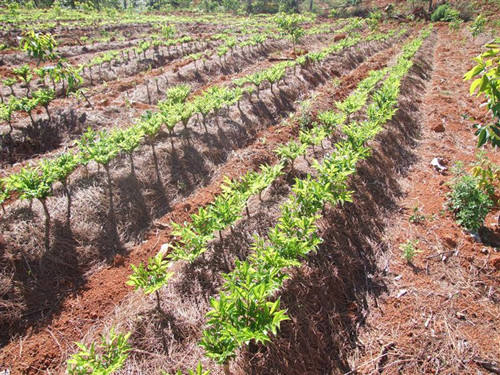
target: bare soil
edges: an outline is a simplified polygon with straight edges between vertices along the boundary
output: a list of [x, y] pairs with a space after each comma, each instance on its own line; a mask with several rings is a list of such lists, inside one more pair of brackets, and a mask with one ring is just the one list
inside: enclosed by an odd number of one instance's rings
[[[497, 327], [500, 316], [500, 230], [498, 226], [499, 207], [495, 208], [487, 218], [478, 240], [458, 226], [445, 204], [452, 175], [450, 169], [458, 160], [470, 165], [476, 152], [473, 124], [488, 118], [479, 98], [468, 96], [469, 83], [461, 80], [490, 34], [473, 39], [465, 26], [459, 31], [450, 31], [447, 24], [436, 24], [434, 32], [416, 55], [413, 66], [402, 85], [397, 114], [371, 145], [373, 152], [350, 182], [355, 201], [340, 207], [328, 207], [317, 225], [324, 241], [317, 253], [309, 256], [303, 266], [292, 271], [279, 296], [290, 318], [267, 346], [252, 344], [240, 351], [230, 367], [233, 374], [291, 375], [358, 374], [490, 374], [500, 367], [500, 334]], [[75, 350], [74, 341], [91, 342], [112, 325], [132, 332], [133, 350], [121, 374], [156, 374], [160, 368], [170, 373], [194, 367], [199, 360], [214, 374], [223, 374], [222, 369], [204, 357], [198, 344], [210, 298], [218, 292], [222, 273], [231, 270], [236, 259], [246, 259], [254, 232], [264, 236], [273, 223], [294, 179], [311, 171], [309, 160], [327, 155], [331, 146], [326, 143], [297, 161], [296, 170], [278, 179], [262, 196], [250, 199], [250, 215], [210, 244], [209, 251], [192, 265], [176, 264], [174, 279], [161, 292], [164, 315], [153, 313], [154, 301], [124, 286], [132, 265], [144, 261], [171, 240], [170, 221], [182, 222], [219, 194], [223, 176], [235, 178], [266, 163], [275, 164], [274, 148], [297, 136], [302, 116], [313, 116], [345, 98], [370, 71], [389, 65], [402, 44], [402, 40], [383, 43], [363, 43], [327, 59], [321, 67], [310, 66], [287, 79], [274, 93], [266, 87], [257, 99], [249, 96], [239, 105], [210, 119], [206, 133], [200, 124], [191, 124], [189, 132], [177, 132], [172, 140], [164, 133], [155, 148], [145, 147], [134, 157], [137, 172], [133, 174], [127, 161], [119, 159], [113, 167], [114, 215], [110, 217], [104, 173], [94, 167], [77, 173], [72, 184], [72, 221], [66, 220], [67, 200], [59, 187], [50, 205], [53, 216], [52, 241], [54, 250], [48, 253], [39, 252], [43, 235], [41, 208], [12, 202], [0, 236], [0, 291], [1, 327], [0, 371], [8, 367], [12, 374], [44, 374], [64, 372], [66, 358]], [[270, 65], [270, 51], [258, 54], [253, 64], [237, 56], [218, 71], [197, 76], [193, 66], [179, 66], [111, 83], [109, 94], [101, 88], [93, 94], [97, 113], [112, 105], [123, 108], [125, 95], [134, 99], [134, 109], [124, 109], [125, 114], [150, 108], [145, 87], [133, 86], [162, 76], [177, 82], [192, 81], [197, 91]], [[419, 251], [411, 264], [402, 259], [400, 245], [410, 239], [417, 239]], [[438, 156], [449, 169], [439, 174], [429, 163]], [[486, 148], [486, 156], [500, 164], [499, 152]], [[415, 206], [423, 216], [418, 223], [410, 221]], [[289, 53], [281, 44], [274, 49], [285, 56]], [[316, 40], [310, 50], [329, 42]], [[312, 102], [306, 110], [301, 105], [306, 98]], [[154, 93], [153, 104], [162, 96]], [[119, 123], [119, 110], [112, 118]]]

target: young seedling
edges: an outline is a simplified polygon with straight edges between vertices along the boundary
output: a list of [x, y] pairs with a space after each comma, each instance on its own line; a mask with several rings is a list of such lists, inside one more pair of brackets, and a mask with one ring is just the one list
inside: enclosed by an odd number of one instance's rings
[[36, 33], [32, 30], [28, 30], [30, 31], [26, 31], [20, 41], [20, 48], [26, 52], [30, 56], [38, 59], [37, 66], [44, 60], [51, 60], [57, 58], [57, 53], [56, 55], [55, 49], [57, 46], [57, 42], [50, 33], [42, 34]]
[[43, 106], [47, 114], [49, 121], [52, 121], [50, 113], [48, 108], [50, 103], [54, 100], [55, 94], [55, 92], [51, 89], [39, 89], [33, 93], [33, 99], [35, 99], [38, 105]]
[[155, 256], [149, 259], [147, 265], [139, 264], [139, 266], [131, 265], [133, 272], [126, 284], [135, 288], [135, 290], [140, 289], [147, 295], [155, 293], [156, 299], [156, 307], [158, 312], [163, 312], [159, 293], [159, 289], [164, 286], [167, 282], [175, 273], [167, 271], [171, 264], [168, 261], [164, 259], [164, 254], [160, 252]]
[[67, 372], [71, 375], [85, 375], [89, 374], [110, 375], [121, 368], [125, 362], [131, 349], [128, 341], [132, 333], [120, 334], [115, 333], [114, 328], [111, 328], [109, 335], [101, 337], [101, 342], [96, 345], [93, 343], [88, 347], [81, 343], [76, 343], [80, 352], [73, 354], [67, 362]]
[[409, 222], [416, 224], [418, 224], [424, 222], [426, 218], [425, 215], [422, 214], [420, 208], [417, 206], [415, 206], [412, 211], [412, 215], [410, 215], [409, 220]]
[[25, 83], [26, 87], [26, 95], [29, 96], [30, 90], [30, 83], [33, 77], [30, 67], [26, 64], [18, 68], [13, 68], [13, 72], [18, 78], [20, 81]]
[[51, 189], [50, 176], [45, 175], [39, 168], [22, 168], [20, 172], [13, 174], [6, 178], [5, 183], [8, 190], [17, 192], [21, 200], [27, 200], [31, 202], [36, 198], [42, 205], [45, 218], [45, 250], [48, 251], [50, 247], [50, 214], [47, 205], [47, 199], [51, 193]]
[[[195, 370], [188, 370], [188, 372], [184, 375], [209, 375], [210, 373], [210, 371], [208, 370], [204, 371], [202, 367], [201, 362], [198, 362], [198, 364]], [[179, 369], [174, 375], [183, 375], [183, 374]], [[163, 371], [162, 370], [161, 375], [171, 375], [167, 373]]]
[[17, 82], [17, 79], [12, 77], [8, 78], [7, 78], [2, 81], [2, 84], [8, 87], [9, 87], [10, 91], [11, 91], [11, 95], [15, 97], [15, 93], [13, 87]]
[[400, 248], [402, 252], [402, 258], [406, 260], [409, 264], [411, 264], [416, 254], [422, 252], [422, 251], [418, 249], [418, 243], [420, 242], [417, 239], [413, 240], [408, 240], [404, 243], [400, 245]]
[[280, 14], [275, 16], [274, 20], [277, 25], [282, 31], [283, 33], [288, 35], [291, 39], [293, 44], [293, 48], [294, 54], [296, 51], [296, 45], [305, 34], [304, 29], [300, 25], [305, 21], [304, 17], [297, 14]]

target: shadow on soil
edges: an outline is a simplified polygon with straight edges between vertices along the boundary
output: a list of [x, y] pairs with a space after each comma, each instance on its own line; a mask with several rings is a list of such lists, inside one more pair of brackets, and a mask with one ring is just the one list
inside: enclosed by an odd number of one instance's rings
[[368, 313], [368, 298], [376, 299], [386, 290], [382, 276], [386, 270], [377, 268], [377, 254], [385, 249], [383, 234], [388, 215], [399, 210], [398, 199], [404, 195], [397, 180], [417, 161], [413, 149], [419, 136], [418, 102], [425, 89], [425, 80], [431, 69], [424, 55], [420, 53], [409, 77], [403, 83], [399, 110], [384, 132], [377, 139], [371, 157], [359, 165], [357, 173], [350, 185], [354, 192], [354, 203], [347, 204], [342, 208], [329, 209], [318, 225], [324, 240], [317, 254], [311, 255], [304, 266], [293, 272], [281, 294], [282, 308], [287, 310], [290, 320], [283, 322], [277, 337], [267, 346], [253, 345], [243, 351], [242, 358], [238, 363], [244, 374], [265, 374], [310, 375], [339, 374], [352, 371], [347, 360], [347, 355], [353, 348], [364, 345], [357, 340], [357, 333]]

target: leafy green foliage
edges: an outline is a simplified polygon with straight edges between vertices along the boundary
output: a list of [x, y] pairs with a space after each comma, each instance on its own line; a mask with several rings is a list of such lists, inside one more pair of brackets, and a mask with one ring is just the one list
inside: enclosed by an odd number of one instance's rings
[[17, 192], [22, 200], [45, 199], [50, 195], [51, 191], [50, 177], [46, 175], [38, 168], [22, 168], [20, 172], [8, 176], [5, 180], [6, 187], [11, 191]]
[[117, 334], [112, 327], [107, 337], [102, 336], [100, 344], [93, 343], [88, 347], [81, 343], [76, 343], [80, 352], [73, 354], [67, 362], [67, 372], [71, 375], [109, 375], [121, 368], [126, 360], [131, 349], [128, 341], [130, 337], [131, 333], [121, 334]]
[[408, 239], [406, 242], [400, 245], [400, 248], [402, 252], [402, 256], [408, 263], [412, 263], [413, 259], [416, 255], [417, 253], [422, 252], [418, 249], [418, 245], [419, 241], [415, 239], [416, 240], [412, 240]]
[[[208, 321], [200, 345], [204, 347], [207, 355], [219, 363], [227, 365], [229, 360], [234, 357], [237, 348], [252, 341], [265, 344], [270, 340], [269, 334], [275, 334], [282, 320], [287, 319], [286, 312], [279, 309], [279, 299], [273, 302], [268, 301], [286, 278], [285, 268], [300, 265], [299, 260], [318, 247], [321, 242], [315, 224], [319, 217], [317, 213], [327, 203], [336, 204], [348, 201], [352, 198], [347, 188], [347, 179], [354, 172], [357, 161], [365, 158], [367, 154], [364, 142], [374, 137], [384, 122], [394, 114], [401, 80], [411, 66], [409, 60], [419, 48], [427, 32], [423, 32], [421, 37], [406, 46], [395, 67], [391, 69], [390, 75], [379, 90], [379, 102], [374, 105], [383, 110], [373, 113], [372, 118], [356, 124], [361, 130], [357, 131], [352, 130], [353, 134], [369, 134], [362, 137], [358, 136], [362, 141], [343, 140], [336, 144], [334, 153], [321, 164], [315, 161], [314, 166], [318, 173], [318, 178], [308, 177], [302, 180], [296, 179], [289, 199], [281, 208], [281, 216], [276, 226], [268, 232], [267, 241], [257, 236], [252, 247], [253, 253], [245, 262], [236, 262], [235, 270], [224, 276], [225, 281], [218, 299], [211, 298], [212, 309], [207, 314]], [[375, 86], [375, 78], [370, 82]]]
[[[210, 373], [210, 371], [208, 370], [204, 371], [202, 367], [201, 362], [198, 362], [198, 364], [195, 370], [188, 370], [188, 372], [184, 375], [209, 375]], [[183, 375], [183, 373], [179, 370], [173, 375]], [[163, 371], [162, 370], [162, 375], [171, 375], [169, 374], [168, 374]]]
[[57, 58], [57, 53], [56, 55], [55, 48], [57, 47], [57, 43], [51, 34], [48, 33], [44, 34], [35, 33], [32, 29], [24, 33], [20, 41], [20, 48], [26, 52], [27, 52], [30, 57], [34, 57], [38, 59], [38, 63], [45, 60], [51, 60]]
[[47, 181], [47, 183], [51, 185], [57, 182], [61, 182], [65, 183], [68, 177], [77, 167], [79, 162], [78, 157], [71, 153], [64, 153], [54, 159], [45, 160], [40, 163], [40, 168]]
[[500, 165], [494, 163], [483, 153], [479, 153], [477, 156], [477, 160], [472, 164], [471, 175], [477, 178], [478, 187], [489, 194], [492, 199], [495, 195], [495, 190], [500, 188]]
[[160, 251], [156, 256], [149, 258], [147, 265], [139, 264], [139, 266], [131, 265], [133, 272], [126, 284], [134, 287], [134, 289], [141, 289], [146, 294], [151, 294], [155, 292], [165, 285], [169, 279], [173, 276], [173, 272], [167, 272], [170, 265], [164, 258], [164, 256]]
[[485, 17], [481, 14], [479, 14], [475, 19], [471, 26], [469, 28], [474, 38], [484, 32], [484, 29], [487, 21]]
[[300, 155], [304, 154], [307, 145], [298, 143], [294, 141], [290, 141], [285, 145], [279, 147], [274, 151], [279, 157], [290, 163], [293, 169], [295, 159]]
[[477, 179], [469, 175], [464, 175], [454, 180], [451, 187], [452, 189], [448, 196], [448, 207], [455, 215], [457, 222], [467, 230], [475, 232], [482, 227], [486, 216], [493, 205], [492, 201], [487, 193], [479, 188]]
[[414, 206], [416, 207], [413, 207], [412, 213], [409, 218], [409, 222], [416, 224], [423, 223], [421, 222], [425, 221], [425, 215], [422, 214], [421, 211], [418, 206]]
[[477, 130], [476, 134], [478, 137], [478, 148], [490, 142], [493, 147], [500, 147], [500, 39], [497, 38], [493, 43], [486, 44], [487, 51], [474, 59], [477, 64], [470, 71], [465, 74], [464, 79], [469, 80], [474, 79], [470, 87], [470, 94], [472, 95], [477, 91], [477, 96], [484, 95], [486, 98], [488, 107], [493, 117], [493, 123], [481, 125], [476, 125]]
[[306, 17], [296, 14], [286, 14], [282, 13], [275, 16], [274, 20], [283, 33], [288, 35], [291, 39], [293, 44], [294, 50], [296, 45], [304, 35], [305, 33], [304, 29], [300, 25], [306, 21]]
[[448, 22], [452, 22], [457, 20], [460, 19], [460, 12], [452, 7], [451, 5], [447, 4], [442, 4], [432, 13], [431, 17], [431, 21], [434, 22], [441, 21]]

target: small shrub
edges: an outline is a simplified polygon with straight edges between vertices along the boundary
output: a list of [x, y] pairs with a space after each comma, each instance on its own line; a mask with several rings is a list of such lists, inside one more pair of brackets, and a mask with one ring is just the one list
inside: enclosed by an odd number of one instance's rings
[[417, 224], [421, 223], [425, 221], [425, 215], [422, 214], [418, 206], [413, 207], [413, 211], [412, 215], [409, 217], [409, 221], [412, 223]]
[[482, 15], [480, 13], [480, 15], [476, 17], [475, 21], [473, 23], [470, 27], [471, 34], [475, 37], [479, 35], [484, 32], [484, 30], [486, 22], [486, 18]]
[[379, 24], [382, 19], [383, 15], [381, 11], [380, 10], [376, 10], [376, 11], [371, 12], [368, 19], [367, 18], [367, 22], [371, 30], [376, 30]]
[[478, 187], [484, 191], [493, 199], [495, 198], [495, 188], [500, 188], [500, 165], [496, 164], [488, 159], [484, 152], [480, 152], [476, 157], [476, 162], [472, 164], [471, 175], [477, 178], [477, 183]]
[[459, 30], [461, 25], [462, 25], [463, 21], [460, 19], [456, 19], [450, 22], [449, 23], [449, 29], [452, 30]]
[[416, 238], [415, 240], [408, 240], [404, 243], [400, 245], [400, 249], [402, 250], [402, 257], [409, 263], [411, 263], [416, 254], [421, 252], [422, 251], [417, 248], [419, 242]]
[[448, 196], [448, 207], [455, 215], [457, 223], [469, 231], [475, 232], [483, 226], [484, 220], [489, 211], [492, 207], [493, 203], [488, 194], [478, 186], [478, 178], [468, 175], [464, 175], [457, 178], [452, 184], [452, 190]]
[[460, 18], [460, 14], [459, 11], [453, 8], [448, 4], [444, 4], [440, 6], [432, 13], [431, 17], [431, 21], [436, 22], [438, 21], [451, 22], [458, 20]]

